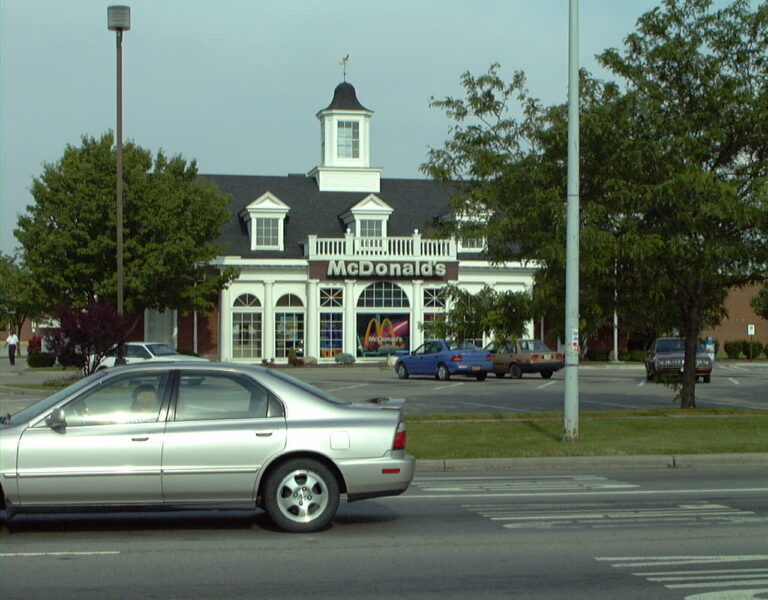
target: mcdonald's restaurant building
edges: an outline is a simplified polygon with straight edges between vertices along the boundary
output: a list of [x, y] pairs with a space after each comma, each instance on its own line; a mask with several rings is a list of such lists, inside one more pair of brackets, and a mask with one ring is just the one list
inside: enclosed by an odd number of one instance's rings
[[359, 102], [354, 87], [345, 81], [336, 87], [331, 104], [317, 113], [321, 132], [321, 163], [307, 173], [283, 176], [200, 175], [231, 197], [231, 218], [220, 234], [227, 251], [212, 263], [217, 267], [237, 266], [241, 275], [220, 294], [216, 313], [207, 319], [162, 313], [145, 315], [144, 336], [163, 340], [224, 361], [255, 363], [265, 361], [286, 362], [291, 353], [329, 363], [342, 351], [356, 357], [358, 362], [381, 361], [381, 346], [394, 346], [401, 351], [415, 349], [425, 338], [419, 325], [446, 310], [440, 289], [454, 283], [474, 294], [488, 284], [500, 292], [531, 290], [535, 268], [517, 263], [492, 265], [481, 257], [482, 243], [463, 245], [454, 239], [432, 239], [422, 235], [425, 225], [438, 219], [451, 219], [448, 188], [431, 180], [386, 179], [370, 162], [371, 118], [374, 113]]

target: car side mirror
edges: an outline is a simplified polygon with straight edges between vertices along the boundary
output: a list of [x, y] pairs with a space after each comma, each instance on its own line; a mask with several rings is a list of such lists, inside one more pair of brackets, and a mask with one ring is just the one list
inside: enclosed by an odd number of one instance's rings
[[64, 409], [60, 408], [56, 408], [48, 417], [46, 420], [46, 425], [52, 429], [61, 429], [66, 427], [66, 422], [65, 413]]

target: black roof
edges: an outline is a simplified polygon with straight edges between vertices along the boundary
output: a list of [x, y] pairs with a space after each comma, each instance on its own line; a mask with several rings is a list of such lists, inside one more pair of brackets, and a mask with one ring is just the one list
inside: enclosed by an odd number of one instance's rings
[[[231, 217], [222, 229], [219, 241], [227, 246], [224, 255], [248, 258], [301, 258], [304, 253], [299, 243], [304, 243], [308, 235], [314, 234], [322, 238], [342, 238], [346, 229], [340, 217], [373, 192], [320, 192], [314, 178], [302, 174], [283, 176], [208, 175], [199, 175], [204, 180], [214, 183], [222, 193], [231, 196], [229, 210]], [[394, 209], [387, 223], [387, 236], [410, 236], [416, 228], [423, 233], [429, 223], [450, 213], [449, 199], [451, 187], [431, 180], [407, 179], [381, 179], [379, 192], [373, 193]], [[241, 215], [246, 206], [269, 191], [289, 207], [284, 233], [284, 251], [251, 251], [246, 224]]]
[[339, 84], [335, 89], [333, 98], [329, 106], [325, 110], [331, 110], [335, 109], [344, 110], [359, 110], [371, 112], [360, 103], [357, 98], [355, 88], [346, 81]]

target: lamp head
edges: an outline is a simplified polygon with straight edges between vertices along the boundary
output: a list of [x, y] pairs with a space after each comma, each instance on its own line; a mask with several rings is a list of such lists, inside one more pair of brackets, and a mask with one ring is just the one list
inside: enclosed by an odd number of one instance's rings
[[126, 31], [130, 29], [130, 6], [117, 5], [115, 6], [110, 6], [107, 8], [108, 12], [108, 29], [112, 31]]

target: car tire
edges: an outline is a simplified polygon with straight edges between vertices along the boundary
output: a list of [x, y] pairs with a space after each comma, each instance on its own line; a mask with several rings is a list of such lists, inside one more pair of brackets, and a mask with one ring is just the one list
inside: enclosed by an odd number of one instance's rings
[[540, 372], [541, 377], [545, 379], [549, 379], [552, 377], [553, 373], [553, 371], [547, 370]]
[[704, 383], [710, 383], [711, 379], [711, 375], [706, 375], [702, 377], [703, 384]]
[[339, 502], [339, 484], [331, 470], [319, 461], [306, 458], [298, 458], [283, 463], [268, 475], [265, 485], [263, 501], [265, 509], [273, 523], [284, 531], [295, 533], [306, 533], [318, 531], [327, 525], [336, 513]]
[[522, 370], [519, 364], [515, 363], [512, 363], [509, 368], [509, 373], [512, 379], [520, 379], [522, 376]]
[[451, 373], [445, 365], [441, 363], [437, 368], [437, 379], [441, 381], [449, 381]]
[[409, 373], [405, 364], [401, 362], [397, 364], [396, 368], [396, 372], [399, 378], [402, 379], [408, 379], [409, 377]]
[[476, 377], [477, 381], [484, 381], [487, 377], [487, 372], [482, 372], [477, 374], [476, 373]]

